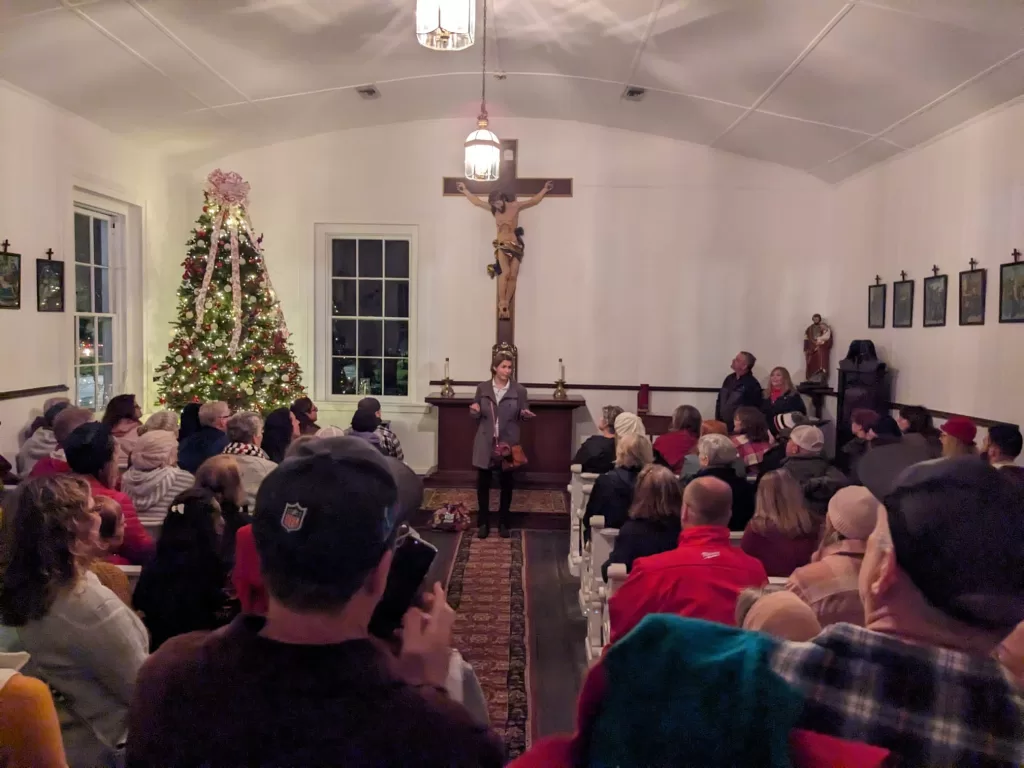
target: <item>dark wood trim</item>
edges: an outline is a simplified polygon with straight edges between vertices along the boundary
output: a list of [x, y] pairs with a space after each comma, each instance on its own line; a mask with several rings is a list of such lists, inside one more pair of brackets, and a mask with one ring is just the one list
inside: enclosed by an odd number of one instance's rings
[[[619, 385], [581, 384], [567, 383], [565, 386], [566, 390], [595, 391], [640, 391], [640, 385]], [[689, 387], [667, 386], [650, 386], [648, 391], [657, 392], [712, 393], [720, 392], [720, 387]], [[555, 382], [537, 383], [529, 383], [519, 382], [528, 389], [554, 388]], [[481, 382], [475, 381], [451, 381], [452, 386], [459, 386], [474, 387]], [[441, 380], [433, 380], [428, 383], [432, 386], [443, 386], [445, 382]]]
[[[973, 421], [976, 425], [987, 429], [1000, 424], [1010, 424], [1013, 426], [1019, 426], [1006, 421], [998, 420], [939, 410], [925, 407], [933, 417], [946, 419], [956, 416], [965, 416]], [[890, 402], [889, 406], [891, 410], [898, 410], [906, 406], [907, 404], [896, 402]], [[837, 397], [837, 392], [832, 390], [823, 393], [827, 397]]]
[[17, 390], [13, 390], [0, 392], [0, 401], [10, 400], [55, 393], [66, 392], [70, 389], [65, 385], [53, 385]]

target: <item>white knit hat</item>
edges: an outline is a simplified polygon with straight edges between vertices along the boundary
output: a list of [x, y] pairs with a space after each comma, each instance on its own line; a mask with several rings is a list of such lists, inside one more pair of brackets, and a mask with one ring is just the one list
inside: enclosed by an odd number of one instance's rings
[[632, 434], [646, 435], [646, 429], [640, 417], [633, 413], [629, 412], [623, 412], [616, 417], [614, 424], [614, 431], [616, 435], [621, 436]]

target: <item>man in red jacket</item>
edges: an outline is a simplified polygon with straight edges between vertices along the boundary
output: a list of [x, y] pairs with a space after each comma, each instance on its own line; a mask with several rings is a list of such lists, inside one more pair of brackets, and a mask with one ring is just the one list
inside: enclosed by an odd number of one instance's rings
[[682, 512], [682, 532], [675, 550], [636, 560], [626, 581], [609, 602], [612, 644], [624, 636], [649, 613], [669, 613], [733, 625], [737, 597], [744, 588], [762, 586], [768, 582], [762, 562], [731, 545], [728, 526], [732, 511], [732, 491], [726, 483], [715, 477], [700, 477], [690, 482], [684, 493]]

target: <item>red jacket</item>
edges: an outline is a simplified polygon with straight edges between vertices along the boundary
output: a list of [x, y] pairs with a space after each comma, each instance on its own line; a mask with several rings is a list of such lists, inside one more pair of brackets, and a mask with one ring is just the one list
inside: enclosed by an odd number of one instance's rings
[[653, 556], [637, 559], [626, 581], [609, 601], [609, 608], [612, 644], [624, 636], [649, 613], [669, 613], [734, 625], [736, 600], [740, 592], [747, 587], [761, 587], [768, 582], [762, 562], [731, 545], [728, 528], [719, 526], [695, 526], [683, 529], [676, 549]]
[[93, 496], [103, 496], [111, 498], [120, 505], [124, 520], [124, 539], [118, 553], [107, 558], [108, 561], [121, 564], [143, 565], [151, 559], [155, 550], [154, 542], [139, 520], [132, 501], [127, 495], [119, 491], [108, 488], [100, 483], [94, 476], [80, 476], [89, 483]]
[[247, 525], [237, 529], [235, 546], [235, 561], [231, 576], [232, 584], [240, 601], [242, 610], [244, 614], [265, 615], [268, 607], [267, 592], [261, 576], [259, 558], [254, 541], [252, 525]]
[[690, 432], [682, 430], [678, 430], [660, 435], [654, 440], [653, 449], [659, 453], [674, 473], [678, 474], [682, 469], [685, 458], [697, 444], [698, 438]]
[[69, 465], [65, 461], [55, 458], [51, 455], [43, 458], [36, 462], [29, 474], [29, 477], [35, 477], [69, 473], [70, 469]]

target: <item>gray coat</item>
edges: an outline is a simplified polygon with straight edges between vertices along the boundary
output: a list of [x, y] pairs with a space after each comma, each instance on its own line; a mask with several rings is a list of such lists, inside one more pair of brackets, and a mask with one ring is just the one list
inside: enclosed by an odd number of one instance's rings
[[480, 413], [471, 415], [479, 421], [473, 445], [472, 465], [479, 469], [490, 469], [494, 445], [494, 437], [493, 414], [496, 413], [499, 427], [499, 441], [512, 445], [520, 445], [520, 412], [529, 408], [527, 389], [514, 380], [510, 381], [509, 390], [497, 405], [492, 380], [478, 384], [473, 401], [480, 406]]

